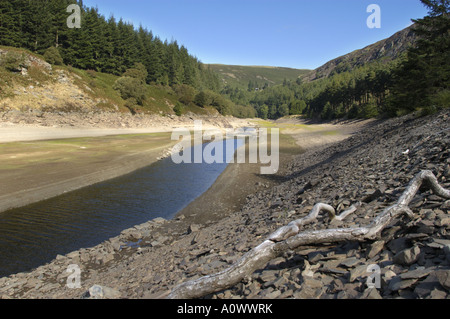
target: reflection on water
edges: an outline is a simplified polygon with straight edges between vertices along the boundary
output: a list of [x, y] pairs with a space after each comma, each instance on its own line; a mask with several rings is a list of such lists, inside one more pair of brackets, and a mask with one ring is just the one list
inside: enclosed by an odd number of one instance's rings
[[[63, 255], [81, 248], [91, 247], [119, 234], [123, 230], [159, 217], [171, 219], [181, 210], [210, 187], [227, 166], [227, 160], [222, 164], [174, 164], [170, 157], [150, 166], [124, 176], [88, 187], [51, 199], [21, 208], [8, 211], [0, 214], [0, 277], [31, 270], [54, 259], [58, 253]], [[242, 140], [235, 140], [235, 148], [242, 145]]]

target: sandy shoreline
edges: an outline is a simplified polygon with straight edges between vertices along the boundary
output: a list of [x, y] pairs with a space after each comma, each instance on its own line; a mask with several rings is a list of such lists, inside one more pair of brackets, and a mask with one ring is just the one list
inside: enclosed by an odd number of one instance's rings
[[0, 213], [9, 209], [21, 207], [57, 196], [118, 177], [128, 174], [152, 164], [159, 160], [160, 156], [167, 150], [168, 145], [137, 154], [128, 156], [128, 161], [125, 163], [114, 160], [100, 170], [94, 170], [87, 174], [68, 178], [58, 179], [58, 181], [47, 183], [44, 185], [24, 189], [20, 191], [5, 194], [0, 196]]
[[[177, 142], [171, 140], [171, 133], [174, 128], [191, 128], [195, 125], [191, 119], [176, 120], [168, 127], [165, 122], [147, 127], [142, 127], [140, 122], [133, 123], [134, 127], [125, 128], [111, 127], [78, 127], [52, 127], [4, 122], [0, 124], [0, 213], [9, 209], [24, 206], [130, 173], [154, 163], [163, 157], [169, 156], [171, 150]], [[225, 119], [219, 120], [215, 119], [204, 119], [204, 129], [238, 127], [246, 125], [248, 121], [235, 119]], [[156, 121], [152, 116], [151, 120]]]

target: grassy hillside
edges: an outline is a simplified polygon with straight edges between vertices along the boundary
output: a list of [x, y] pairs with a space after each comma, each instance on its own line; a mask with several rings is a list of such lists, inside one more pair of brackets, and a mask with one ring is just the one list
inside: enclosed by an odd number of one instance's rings
[[[25, 111], [39, 110], [56, 112], [61, 111], [69, 112], [74, 111], [94, 112], [99, 111], [130, 112], [118, 91], [113, 88], [114, 84], [119, 77], [114, 75], [88, 70], [82, 70], [68, 66], [58, 66], [47, 64], [42, 56], [23, 49], [0, 46], [0, 111], [16, 110]], [[145, 85], [145, 99], [143, 105], [136, 106], [136, 113], [168, 115], [175, 115], [174, 108], [179, 103], [179, 97], [171, 87], [159, 85]], [[199, 107], [191, 103], [182, 107], [182, 113], [191, 112], [198, 114], [217, 114], [217, 110], [212, 107]]]
[[413, 26], [410, 26], [396, 33], [390, 37], [370, 45], [362, 49], [356, 50], [350, 53], [332, 60], [302, 77], [302, 80], [307, 81], [312, 81], [323, 78], [327, 78], [336, 74], [347, 72], [353, 70], [358, 67], [365, 66], [371, 63], [388, 63], [397, 59], [411, 47], [415, 45], [417, 39], [416, 35], [413, 31]]
[[247, 89], [250, 81], [255, 82], [262, 87], [266, 83], [270, 86], [278, 85], [283, 83], [285, 79], [295, 81], [300, 76], [307, 74], [311, 70], [302, 70], [289, 68], [258, 66], [236, 66], [232, 65], [210, 64], [209, 67], [214, 71], [219, 74], [220, 78], [224, 85], [236, 86], [243, 89]]

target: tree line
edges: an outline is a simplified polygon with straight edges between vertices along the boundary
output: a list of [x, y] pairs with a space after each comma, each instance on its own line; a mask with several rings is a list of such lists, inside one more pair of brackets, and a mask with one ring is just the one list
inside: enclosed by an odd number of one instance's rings
[[[414, 31], [420, 40], [404, 54], [393, 61], [376, 61], [352, 68], [344, 64], [328, 77], [309, 82], [302, 82], [300, 77], [297, 81], [286, 81], [281, 85], [265, 88], [256, 92], [252, 90], [244, 90], [227, 86], [222, 89], [222, 93], [234, 102], [254, 107], [259, 117], [273, 119], [289, 115], [301, 114], [310, 118], [330, 119], [343, 118], [370, 118], [380, 116], [394, 116], [419, 110], [426, 114], [450, 106], [450, 29], [449, 10], [450, 2], [446, 0], [420, 0], [429, 10], [429, 15], [422, 19], [412, 20], [415, 24]], [[254, 85], [249, 82], [249, 88]]]
[[[185, 84], [200, 89], [219, 90], [220, 84], [217, 75], [206, 67], [183, 46], [174, 41], [164, 41], [142, 26], [136, 28], [131, 24], [113, 16], [106, 18], [99, 13], [97, 8], [87, 8], [81, 0], [10, 0], [0, 2], [0, 45], [24, 48], [43, 55], [51, 46], [57, 48], [65, 64], [82, 69], [120, 75], [138, 63], [142, 63], [147, 69], [146, 83], [169, 85]], [[66, 11], [69, 4], [78, 4], [81, 8], [81, 28], [67, 28], [67, 19], [70, 14]]]
[[312, 82], [286, 81], [281, 85], [266, 88], [257, 92], [247, 92], [236, 88], [226, 87], [221, 92], [237, 103], [254, 105], [259, 117], [273, 119], [289, 115], [299, 115], [303, 114], [309, 117], [319, 117], [323, 119], [330, 119], [344, 117], [373, 117], [385, 111], [386, 101], [392, 80], [392, 71], [395, 67], [396, 63], [385, 64], [381, 63], [372, 63], [352, 70], [336, 74], [328, 78], [319, 79]]
[[[82, 0], [12, 0], [0, 2], [0, 45], [19, 47], [52, 57], [54, 62], [58, 60], [54, 47], [64, 63], [78, 68], [114, 74], [127, 78], [119, 81], [116, 86], [126, 98], [131, 93], [134, 102], [140, 104], [142, 97], [139, 88], [144, 84], [171, 86], [179, 97], [180, 102], [185, 105], [194, 104], [201, 107], [213, 106], [222, 114], [243, 117], [257, 117], [274, 119], [288, 115], [299, 115], [325, 119], [344, 118], [366, 118], [378, 116], [393, 116], [420, 109], [426, 113], [433, 112], [450, 105], [450, 39], [449, 0], [420, 0], [430, 11], [424, 19], [413, 20], [418, 41], [405, 55], [391, 62], [377, 61], [353, 68], [342, 67], [330, 76], [310, 82], [284, 80], [283, 85], [269, 86], [249, 81], [248, 90], [230, 86], [221, 87], [218, 75], [206, 67], [183, 46], [174, 41], [163, 41], [141, 25], [138, 29], [121, 19], [117, 20], [112, 16], [107, 19], [98, 13], [98, 9], [83, 6]], [[68, 14], [65, 10], [69, 4], [78, 4], [81, 8], [82, 29], [71, 29], [66, 26]]]

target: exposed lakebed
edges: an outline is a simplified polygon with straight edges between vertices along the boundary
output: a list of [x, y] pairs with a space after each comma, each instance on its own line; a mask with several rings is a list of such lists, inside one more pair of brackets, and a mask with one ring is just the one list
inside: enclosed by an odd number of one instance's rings
[[[223, 152], [224, 159], [223, 163], [175, 164], [170, 157], [130, 174], [75, 191], [38, 203], [1, 213], [0, 218], [0, 277], [20, 272], [29, 271], [52, 260], [59, 254], [63, 255], [81, 248], [94, 246], [109, 238], [117, 236], [123, 230], [159, 217], [171, 219], [181, 210], [211, 187], [228, 165], [229, 159], [225, 157], [231, 152]], [[237, 139], [234, 144], [234, 151], [243, 144], [243, 140]], [[226, 141], [212, 143], [223, 143], [225, 149]], [[209, 144], [197, 147], [205, 147]]]

